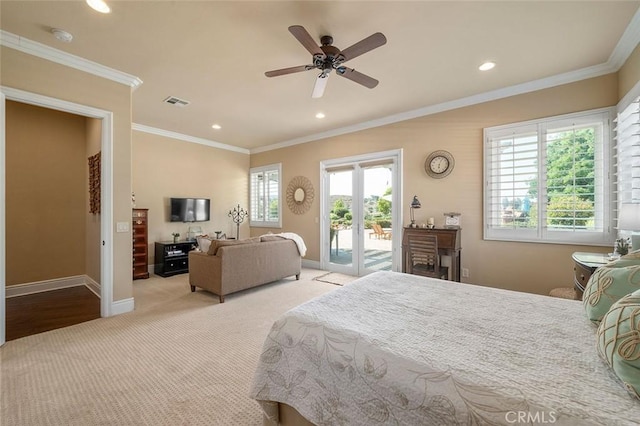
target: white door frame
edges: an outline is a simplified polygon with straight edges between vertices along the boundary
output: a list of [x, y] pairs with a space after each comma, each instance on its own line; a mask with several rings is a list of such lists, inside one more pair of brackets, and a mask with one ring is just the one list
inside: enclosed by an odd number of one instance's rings
[[113, 112], [92, 107], [3, 86], [0, 89], [0, 170], [4, 171], [0, 175], [0, 345], [5, 344], [6, 310], [6, 208], [6, 169], [5, 165], [6, 157], [6, 137], [5, 133], [6, 125], [6, 100], [15, 101], [102, 120], [101, 141], [101, 271], [100, 283], [101, 303], [101, 317], [107, 317], [112, 315], [113, 289], [113, 189], [112, 167], [113, 147]]
[[[320, 264], [322, 269], [328, 270], [330, 263], [330, 237], [329, 230], [330, 226], [329, 207], [329, 174], [326, 170], [337, 166], [385, 160], [390, 160], [394, 165], [392, 172], [393, 185], [392, 200], [392, 227], [393, 231], [402, 229], [402, 156], [402, 149], [371, 153], [348, 157], [320, 161], [320, 213], [321, 217], [320, 224]], [[392, 239], [392, 270], [401, 272], [401, 232], [392, 232]], [[358, 235], [361, 240], [364, 233], [364, 223], [359, 223]], [[360, 188], [356, 188], [355, 182], [352, 191], [353, 197], [359, 196]], [[355, 218], [361, 216], [359, 206], [355, 206], [353, 213]], [[360, 247], [359, 243], [354, 241], [354, 247]]]

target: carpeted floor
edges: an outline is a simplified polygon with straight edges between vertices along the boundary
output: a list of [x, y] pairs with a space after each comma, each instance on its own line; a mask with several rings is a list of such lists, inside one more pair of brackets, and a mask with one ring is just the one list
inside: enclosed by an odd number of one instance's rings
[[247, 396], [253, 373], [265, 337], [275, 319], [287, 310], [314, 297], [336, 289], [335, 285], [312, 279], [326, 271], [304, 269], [300, 281], [291, 278], [225, 297], [225, 304], [219, 304], [217, 296], [203, 291], [190, 293], [187, 274], [166, 278], [155, 277], [134, 282], [135, 312], [96, 320], [7, 342], [0, 350], [0, 425], [262, 425], [262, 416], [258, 405]]

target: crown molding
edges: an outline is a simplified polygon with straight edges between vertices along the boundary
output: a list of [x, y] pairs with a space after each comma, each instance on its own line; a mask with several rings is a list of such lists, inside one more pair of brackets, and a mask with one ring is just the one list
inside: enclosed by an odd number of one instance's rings
[[250, 151], [247, 149], [225, 144], [219, 142], [208, 140], [203, 138], [195, 137], [175, 132], [135, 123], [132, 123], [132, 130], [148, 133], [193, 143], [209, 146], [215, 148], [227, 150], [244, 154], [250, 154]]
[[561, 74], [463, 98], [400, 113], [374, 120], [310, 135], [256, 148], [250, 150], [251, 154], [255, 154], [355, 132], [425, 116], [508, 97], [571, 83], [616, 72], [620, 69], [640, 42], [640, 8], [632, 18], [609, 58], [605, 63]]
[[0, 45], [31, 55], [76, 69], [129, 86], [134, 90], [142, 84], [142, 80], [137, 77], [80, 57], [51, 47], [5, 31], [0, 29]]
[[266, 146], [251, 149], [251, 154], [255, 154], [305, 143], [373, 128], [396, 123], [412, 119], [487, 102], [567, 84], [616, 72], [618, 70], [606, 63], [582, 69], [528, 82], [442, 103], [428, 106], [353, 125], [330, 130], [325, 132], [317, 133]]
[[611, 65], [616, 71], [620, 69], [631, 54], [640, 42], [640, 8], [636, 13], [635, 13], [609, 58], [607, 63]]

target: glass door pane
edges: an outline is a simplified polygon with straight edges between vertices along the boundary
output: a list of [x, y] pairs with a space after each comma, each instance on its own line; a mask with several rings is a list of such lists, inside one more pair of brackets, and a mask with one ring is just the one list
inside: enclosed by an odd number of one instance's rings
[[356, 266], [353, 255], [353, 200], [353, 190], [354, 170], [342, 170], [329, 173], [329, 196], [327, 208], [329, 209], [330, 226], [329, 243], [329, 255], [330, 269], [341, 272], [353, 274], [357, 274]]
[[364, 249], [362, 254], [363, 262], [361, 268], [360, 275], [381, 270], [392, 270], [393, 236], [392, 221], [392, 174], [393, 164], [391, 163], [362, 168], [363, 186], [363, 201], [364, 229], [362, 246]]

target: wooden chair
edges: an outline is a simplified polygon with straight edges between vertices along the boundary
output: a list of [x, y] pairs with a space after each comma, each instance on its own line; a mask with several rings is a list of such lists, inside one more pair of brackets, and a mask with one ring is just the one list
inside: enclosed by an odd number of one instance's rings
[[384, 231], [383, 228], [378, 224], [372, 224], [372, 226], [373, 232], [369, 234], [369, 239], [373, 235], [378, 239], [382, 238], [385, 239], [391, 239], [392, 234], [390, 233], [392, 232]]
[[422, 235], [418, 238], [415, 236], [409, 236], [408, 241], [408, 252], [409, 258], [408, 273], [430, 277], [444, 279], [448, 279], [448, 267], [440, 266], [440, 258], [438, 252], [437, 235]]

